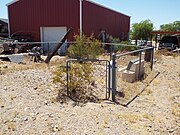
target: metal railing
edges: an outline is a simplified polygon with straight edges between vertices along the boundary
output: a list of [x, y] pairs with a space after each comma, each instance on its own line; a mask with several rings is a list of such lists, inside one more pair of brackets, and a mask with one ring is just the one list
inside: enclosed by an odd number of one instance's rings
[[[141, 71], [140, 73], [142, 66], [142, 61], [143, 61], [147, 61], [146, 60], [148, 56], [148, 60], [147, 63], [151, 62], [150, 63], [150, 68], [152, 71], [153, 67], [154, 51], [154, 47], [146, 47], [141, 49], [133, 51], [120, 54], [112, 54], [112, 64], [111, 68], [112, 76], [112, 101], [116, 102], [116, 95], [118, 91], [121, 91], [120, 86], [121, 86], [120, 82], [122, 82], [122, 71], [127, 69], [128, 65], [132, 59], [136, 59], [134, 60], [139, 63], [138, 66], [138, 79], [137, 81], [141, 80]], [[123, 58], [124, 57], [128, 55], [130, 55], [129, 57]], [[144, 56], [144, 60], [143, 60], [143, 56]]]
[[[67, 95], [71, 96], [69, 94], [72, 89], [71, 88], [71, 83], [77, 81], [81, 82], [81, 80], [78, 80], [77, 76], [72, 75], [72, 71], [75, 70], [81, 70], [82, 66], [77, 67], [73, 66], [77, 63], [87, 63], [91, 66], [89, 67], [94, 72], [89, 72], [90, 74], [90, 78], [94, 78], [93, 79], [94, 82], [86, 82], [88, 87], [89, 86], [97, 90], [101, 91], [101, 93], [105, 92], [105, 99], [109, 99], [111, 95], [112, 97], [112, 101], [116, 103], [116, 97], [118, 90], [121, 90], [120, 86], [122, 81], [119, 70], [125, 67], [127, 68], [129, 62], [133, 59], [137, 59], [136, 61], [140, 62], [139, 63], [138, 67], [139, 65], [138, 71], [139, 69], [138, 76], [138, 80], [141, 80], [141, 76], [140, 72], [142, 67], [142, 60], [146, 59], [146, 56], [149, 57], [149, 61], [146, 63], [149, 63], [151, 71], [153, 69], [154, 49], [153, 47], [141, 47], [141, 49], [128, 52], [120, 54], [119, 52], [115, 53], [112, 52], [114, 52], [113, 48], [109, 53], [109, 57], [110, 56], [109, 60], [88, 59], [79, 60], [75, 59], [70, 59], [66, 62], [67, 80]], [[8, 44], [25, 45], [40, 46], [43, 48], [44, 54], [49, 56], [49, 55], [53, 49], [59, 42], [15, 42], [12, 41], [8, 42], [4, 42]], [[103, 43], [103, 45], [108, 45], [112, 48], [114, 47], [111, 46], [122, 46], [137, 47], [135, 46], [122, 44], [112, 43]], [[67, 48], [65, 48], [71, 44], [73, 44], [76, 42], [65, 42], [64, 45], [65, 43], [64, 54]], [[97, 85], [97, 87], [93, 87], [97, 84], [101, 84], [102, 85]], [[128, 58], [124, 58], [124, 57], [129, 56]]]

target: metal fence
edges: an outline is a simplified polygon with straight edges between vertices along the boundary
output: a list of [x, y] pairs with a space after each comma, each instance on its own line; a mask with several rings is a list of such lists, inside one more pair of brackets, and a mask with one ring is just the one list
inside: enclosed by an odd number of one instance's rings
[[[81, 88], [89, 92], [98, 99], [108, 99], [112, 96], [112, 101], [116, 102], [120, 102], [126, 104], [140, 91], [138, 90], [144, 88], [137, 88], [137, 86], [142, 87], [141, 82], [146, 76], [146, 70], [152, 70], [153, 66], [154, 48], [152, 47], [145, 47], [138, 50], [128, 52], [119, 54], [120, 53], [112, 53], [116, 50], [112, 49], [116, 46], [118, 48], [122, 46], [125, 47], [133, 47], [132, 45], [128, 45], [112, 43], [103, 43], [102, 46], [104, 45], [108, 46], [109, 51], [107, 57], [108, 55], [108, 60], [82, 60], [72, 59], [68, 60], [66, 64], [67, 76], [66, 75], [67, 81], [67, 95], [70, 96], [75, 86], [80, 89]], [[9, 44], [37, 46], [41, 46], [45, 55], [49, 55], [53, 49], [57, 44], [57, 42], [9, 42]], [[128, 71], [131, 75], [131, 68], [134, 63], [138, 63], [136, 69], [138, 70], [134, 73], [136, 77], [135, 83], [131, 83], [132, 79], [131, 77], [126, 77], [130, 80], [123, 79], [123, 72]], [[58, 50], [58, 55], [65, 55], [66, 50], [69, 45], [76, 42], [65, 42], [63, 46]], [[144, 70], [145, 75], [140, 74]], [[79, 71], [80, 75], [77, 75]]]
[[[98, 100], [107, 99], [109, 99], [110, 95], [110, 62], [106, 60], [99, 60], [95, 59], [91, 60], [84, 60], [71, 59], [66, 62], [67, 71], [67, 95], [71, 97], [72, 97], [73, 90], [76, 89], [76, 93], [78, 90], [79, 89], [82, 93], [84, 90], [85, 94], [84, 92], [85, 96], [87, 93]], [[80, 97], [81, 93], [78, 93], [79, 95]]]
[[147, 75], [149, 71], [152, 70], [153, 66], [154, 48], [152, 47], [145, 47], [145, 48], [129, 52], [120, 54], [113, 54], [112, 57], [112, 101], [120, 102], [122, 104], [126, 104], [143, 89], [145, 83], [141, 82], [146, 78], [146, 73]]

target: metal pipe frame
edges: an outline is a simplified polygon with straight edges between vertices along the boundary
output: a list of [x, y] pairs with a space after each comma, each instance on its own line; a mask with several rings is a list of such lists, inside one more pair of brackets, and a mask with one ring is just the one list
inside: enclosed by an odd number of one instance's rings
[[116, 86], [117, 81], [116, 83], [117, 80], [116, 79], [117, 75], [116, 70], [117, 69], [116, 64], [116, 57], [117, 59], [116, 54], [113, 54], [112, 57], [112, 70], [111, 68], [112, 72], [112, 101], [115, 102], [116, 100], [115, 95], [116, 97], [117, 84]]
[[123, 56], [131, 54], [136, 53], [142, 52], [146, 50], [150, 50], [154, 47], [148, 47], [141, 49], [132, 51], [130, 52], [125, 53], [117, 55], [116, 54], [116, 58], [119, 58]]

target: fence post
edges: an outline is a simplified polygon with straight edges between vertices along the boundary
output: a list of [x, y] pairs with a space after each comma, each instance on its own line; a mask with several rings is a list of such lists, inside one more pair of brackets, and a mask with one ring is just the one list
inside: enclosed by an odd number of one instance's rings
[[141, 65], [142, 55], [142, 51], [140, 51], [140, 55], [139, 58], [140, 56], [139, 61], [139, 67], [138, 80], [141, 80]]
[[66, 61], [66, 75], [67, 87], [67, 96], [69, 96], [69, 61]]
[[116, 64], [116, 54], [113, 54], [112, 57], [112, 80], [111, 78], [112, 82], [112, 101], [115, 102], [116, 98], [115, 100], [116, 90], [116, 67], [117, 69]]
[[151, 55], [152, 53], [151, 58], [151, 71], [153, 69], [154, 57], [154, 47], [153, 46], [152, 51]]

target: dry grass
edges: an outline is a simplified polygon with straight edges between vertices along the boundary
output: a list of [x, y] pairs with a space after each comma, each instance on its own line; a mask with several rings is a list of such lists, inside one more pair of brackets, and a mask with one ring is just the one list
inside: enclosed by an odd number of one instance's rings
[[[178, 69], [174, 70], [172, 65], [177, 65], [174, 67], [179, 67], [178, 60], [180, 58], [166, 57], [164, 55], [162, 63], [158, 63], [154, 66], [156, 67], [152, 72], [147, 69], [148, 75], [143, 82], [136, 82], [133, 84], [125, 82], [122, 82], [124, 88], [124, 92], [126, 92], [125, 98], [129, 98], [144, 88], [153, 77], [156, 70], [161, 71], [161, 73], [143, 93], [144, 95], [139, 96], [128, 108], [108, 102], [102, 102], [99, 104], [89, 103], [78, 106], [74, 106], [74, 102], [69, 102], [69, 104], [62, 104], [57, 103], [56, 92], [53, 91], [58, 87], [44, 86], [43, 83], [35, 89], [23, 89], [23, 86], [17, 86], [14, 91], [14, 86], [18, 84], [18, 81], [10, 85], [8, 76], [13, 74], [8, 74], [2, 79], [1, 86], [8, 85], [7, 90], [2, 90], [0, 96], [0, 106], [3, 105], [1, 116], [2, 120], [0, 127], [2, 134], [12, 134], [16, 133], [25, 134], [59, 134], [63, 135], [76, 134], [127, 134], [168, 134], [169, 127], [174, 132], [169, 134], [174, 134], [178, 133], [178, 123], [180, 115], [179, 95], [179, 88], [177, 83], [180, 73]], [[52, 71], [46, 69], [50, 68], [50, 69], [59, 64], [59, 62], [51, 63], [49, 67], [43, 64], [31, 64], [27, 65], [8, 63], [0, 64], [5, 72], [13, 72], [18, 70], [37, 69], [41, 68], [48, 72]], [[30, 101], [28, 98], [32, 96], [35, 100]], [[24, 118], [28, 118], [29, 121], [24, 122]], [[8, 66], [7, 68], [3, 68], [4, 64]], [[44, 81], [51, 80], [48, 75], [48, 79]], [[33, 84], [29, 84], [30, 88]], [[62, 98], [61, 94], [58, 98]], [[35, 75], [30, 73], [31, 76]], [[168, 70], [170, 66], [171, 70]], [[42, 76], [43, 79], [46, 76]], [[99, 81], [97, 82], [101, 83], [103, 82]], [[29, 90], [29, 93], [25, 92]], [[38, 92], [42, 90], [44, 92]], [[46, 100], [48, 103], [46, 106]], [[37, 118], [34, 121], [33, 118]], [[31, 120], [31, 115], [33, 114]], [[5, 75], [2, 75], [1, 78]]]
[[[151, 71], [148, 64], [145, 69], [145, 73], [144, 80], [135, 82], [133, 83], [126, 82], [121, 79], [122, 77], [120, 73], [118, 74], [121, 76], [118, 76], [118, 91], [121, 91], [123, 94], [123, 98], [122, 96], [120, 97], [117, 96], [118, 103], [119, 102], [120, 102], [124, 104], [126, 104], [128, 102], [137, 95], [143, 91], [143, 90], [145, 91], [143, 93], [143, 94], [148, 95], [152, 94], [153, 91], [148, 87], [147, 88], [145, 87], [153, 80], [153, 81], [154, 82], [153, 83], [158, 81], [156, 78], [154, 81], [153, 78], [154, 80], [154, 78], [157, 74], [157, 72], [155, 71]], [[144, 87], [145, 88], [147, 89], [144, 90]]]
[[[10, 62], [0, 62], [0, 74], [5, 74], [11, 72], [20, 71], [32, 69], [50, 69], [61, 64], [61, 63], [65, 63], [66, 58], [65, 57], [61, 58], [62, 57], [55, 56], [49, 64], [43, 63], [45, 62], [39, 63], [30, 62], [26, 61], [27, 63], [18, 64]], [[46, 58], [45, 56], [44, 59]]]
[[177, 117], [180, 118], [180, 104], [178, 103], [179, 104], [175, 104], [172, 110], [172, 114]]
[[157, 50], [155, 54], [155, 58], [158, 60], [162, 60], [162, 55], [167, 56], [171, 56], [176, 57], [180, 56], [180, 54], [176, 53], [174, 53], [166, 49], [161, 49], [163, 50]]
[[6, 123], [9, 130], [15, 131], [16, 130], [16, 126], [15, 126], [14, 122], [7, 121], [9, 122]]
[[2, 66], [1, 64], [1, 68], [0, 69], [1, 69], [1, 73], [3, 74], [10, 73], [18, 71], [20, 71], [32, 69], [47, 69], [48, 67], [46, 64], [42, 63], [33, 63], [29, 65], [23, 64], [8, 63], [7, 63]]
[[124, 114], [120, 114], [118, 115], [118, 119], [123, 119], [130, 123], [136, 123], [139, 119], [140, 121], [141, 116], [138, 114], [130, 113], [126, 113]]
[[147, 87], [143, 94], [146, 95], [150, 95], [154, 92], [148, 87]]
[[143, 118], [147, 119], [151, 121], [154, 121], [154, 117], [147, 113], [144, 113], [143, 116]]

